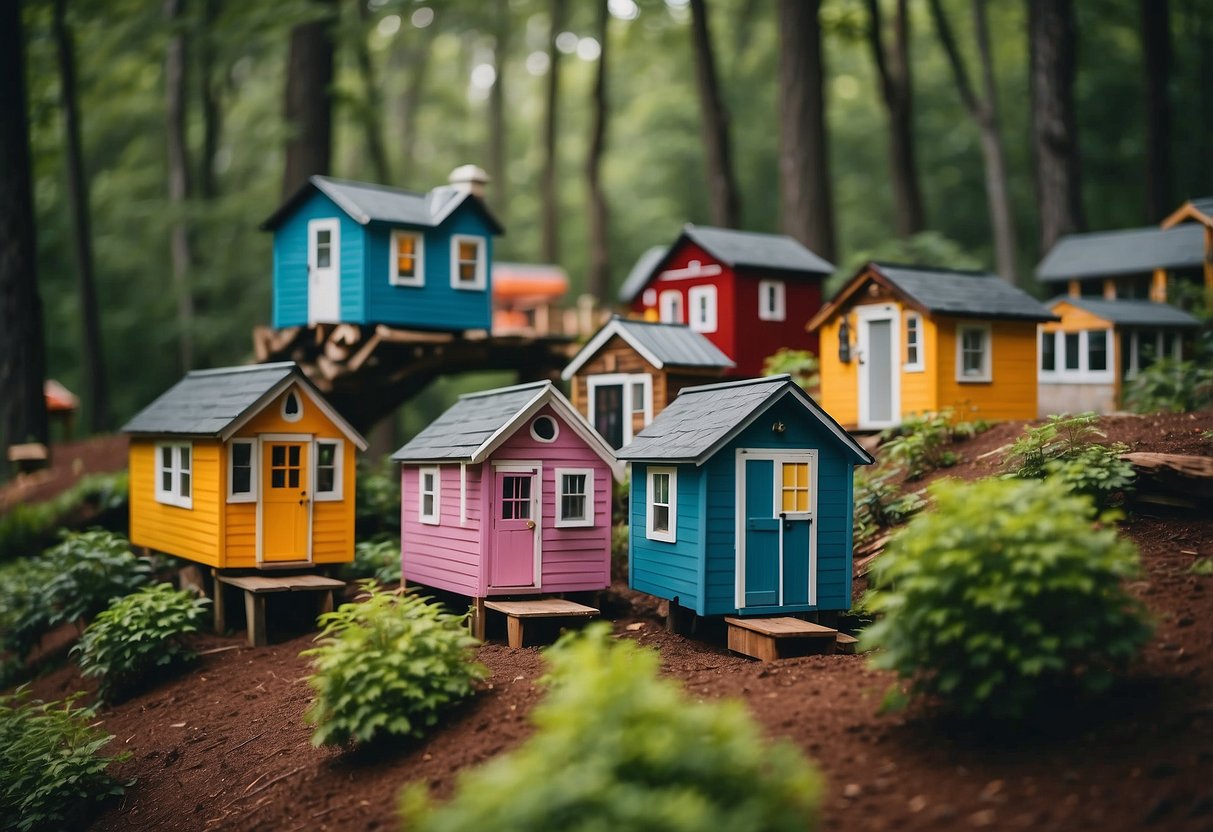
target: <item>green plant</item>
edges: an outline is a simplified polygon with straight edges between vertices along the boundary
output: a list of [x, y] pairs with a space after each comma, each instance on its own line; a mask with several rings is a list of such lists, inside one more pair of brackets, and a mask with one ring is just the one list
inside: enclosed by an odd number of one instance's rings
[[630, 528], [628, 524], [620, 523], [612, 527], [611, 534], [611, 575], [613, 579], [627, 580], [628, 572], [630, 536]]
[[49, 562], [40, 557], [17, 559], [0, 565], [0, 652], [12, 654], [13, 660], [18, 661], [34, 647], [43, 634], [52, 627], [52, 611], [45, 591], [54, 574]]
[[975, 483], [939, 482], [930, 488], [934, 508], [911, 521], [892, 541], [871, 572], [873, 590], [864, 601], [881, 618], [860, 637], [865, 648], [880, 647], [873, 663], [908, 679], [913, 694], [938, 697], [947, 707], [966, 715], [1008, 718], [1023, 716], [1054, 684], [1073, 683], [1086, 690], [1099, 690], [1111, 680], [1111, 671], [1131, 658], [1151, 634], [1142, 605], [1125, 592], [1121, 582], [1136, 573], [1139, 558], [1133, 544], [1118, 538], [1114, 529], [1094, 527], [1095, 511], [1089, 498], [1072, 494], [1056, 479], [1022, 481], [990, 479]]
[[1160, 359], [1128, 381], [1124, 396], [1126, 407], [1135, 412], [1191, 412], [1213, 406], [1213, 366], [1206, 362]]
[[1199, 576], [1213, 576], [1213, 558], [1207, 557], [1195, 559], [1189, 568], [1190, 573]]
[[116, 513], [127, 503], [128, 479], [126, 472], [112, 474], [93, 474], [83, 477], [72, 487], [53, 499], [38, 503], [16, 505], [0, 518], [0, 560], [31, 554], [39, 551], [52, 542], [58, 529], [98, 520]]
[[546, 653], [548, 695], [531, 715], [537, 731], [520, 749], [460, 777], [454, 798], [443, 807], [432, 807], [423, 784], [413, 784], [401, 796], [402, 815], [407, 828], [435, 832], [492, 828], [498, 832], [632, 830], [644, 829], [695, 832], [703, 830], [810, 830], [816, 828], [821, 786], [819, 776], [796, 748], [786, 741], [768, 743], [740, 701], [701, 703], [688, 698], [677, 683], [659, 676], [659, 655], [628, 640], [613, 640], [608, 625], [594, 624], [583, 633], [568, 634]]
[[105, 699], [124, 692], [143, 680], [153, 670], [194, 658], [195, 653], [184, 641], [183, 636], [198, 631], [209, 600], [197, 598], [189, 592], [176, 590], [167, 582], [145, 587], [116, 601], [107, 609], [98, 614], [71, 653], [79, 655], [79, 663], [84, 676], [101, 678], [99, 694]]
[[925, 502], [919, 493], [909, 493], [902, 495], [891, 480], [895, 472], [878, 468], [869, 473], [857, 469], [854, 475], [853, 540], [857, 544], [873, 536], [881, 529], [900, 524], [925, 506]]
[[1023, 434], [1014, 442], [1003, 460], [1008, 476], [1023, 479], [1058, 478], [1071, 492], [1091, 496], [1099, 506], [1111, 505], [1117, 497], [1133, 487], [1136, 474], [1131, 464], [1121, 458], [1129, 447], [1119, 443], [1108, 445], [1097, 444], [1096, 440], [1106, 438], [1106, 434], [1098, 428], [1099, 417], [1092, 412], [1074, 416], [1066, 414], [1051, 416], [1045, 424], [1026, 428]]
[[762, 375], [767, 376], [789, 374], [793, 382], [803, 389], [817, 388], [820, 382], [819, 369], [819, 362], [812, 352], [805, 350], [797, 350], [784, 347], [764, 359]]
[[472, 660], [471, 650], [477, 643], [466, 630], [467, 615], [453, 615], [411, 592], [387, 593], [368, 580], [360, 583], [366, 600], [346, 604], [320, 617], [319, 645], [300, 654], [312, 658], [313, 672], [308, 681], [317, 694], [304, 719], [315, 727], [313, 745], [338, 745], [353, 741], [366, 743], [384, 736], [420, 736], [435, 724], [444, 709], [472, 694], [474, 682], [484, 677], [486, 670]]
[[152, 566], [149, 560], [134, 555], [125, 537], [108, 531], [91, 530], [83, 532], [64, 533], [62, 542], [43, 553], [52, 576], [44, 593], [52, 611], [51, 625], [66, 621], [80, 621], [94, 615], [107, 607], [113, 599], [129, 594], [150, 581]]
[[400, 583], [402, 575], [402, 560], [400, 540], [390, 537], [381, 537], [367, 541], [360, 541], [355, 545], [354, 560], [342, 568], [342, 575], [348, 579], [372, 578], [382, 584], [388, 585]]
[[382, 472], [364, 468], [357, 473], [355, 502], [356, 524], [359, 538], [369, 538], [379, 535], [399, 536], [401, 525], [400, 481], [398, 475], [391, 471]]
[[5, 829], [24, 830], [82, 828], [85, 814], [90, 807], [122, 793], [125, 787], [106, 774], [109, 764], [129, 756], [104, 757], [99, 751], [114, 738], [93, 724], [93, 712], [71, 705], [80, 693], [61, 702], [44, 702], [30, 699], [27, 689], [19, 689], [14, 695], [0, 696], [0, 818]]
[[959, 460], [959, 456], [947, 447], [953, 440], [956, 428], [953, 422], [954, 414], [949, 409], [938, 413], [915, 414], [887, 434], [888, 438], [880, 447], [881, 453], [891, 464], [905, 468], [907, 480], [917, 480], [937, 469], [954, 466]]

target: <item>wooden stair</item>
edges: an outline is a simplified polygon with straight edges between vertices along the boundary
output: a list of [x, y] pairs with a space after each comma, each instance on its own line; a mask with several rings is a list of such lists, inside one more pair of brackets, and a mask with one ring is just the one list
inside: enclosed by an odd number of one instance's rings
[[[507, 616], [507, 637], [509, 647], [517, 649], [525, 646], [526, 636], [526, 622], [542, 619], [580, 620], [599, 616], [598, 609], [560, 598], [544, 598], [523, 600], [485, 600], [481, 603], [485, 609], [501, 613]], [[477, 636], [483, 639], [483, 631]]]
[[728, 628], [728, 649], [764, 661], [814, 654], [843, 653], [854, 653], [857, 641], [854, 637], [831, 628], [788, 616], [761, 618], [745, 618], [729, 616], [725, 618]]

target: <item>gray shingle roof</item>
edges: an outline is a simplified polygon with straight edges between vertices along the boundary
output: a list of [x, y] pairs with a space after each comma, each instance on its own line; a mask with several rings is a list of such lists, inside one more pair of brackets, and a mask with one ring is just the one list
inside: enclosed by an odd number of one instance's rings
[[785, 375], [684, 388], [674, 401], [616, 455], [622, 460], [694, 462], [699, 465], [743, 429], [759, 414], [787, 393], [794, 396], [863, 463], [872, 463], [872, 457], [842, 428]]
[[569, 379], [615, 335], [622, 338], [655, 367], [673, 366], [694, 368], [723, 369], [735, 366], [733, 362], [708, 339], [700, 333], [692, 331], [687, 325], [667, 324], [624, 319], [616, 316], [601, 328], [577, 354], [562, 372], [562, 378]]
[[1052, 309], [1058, 303], [1065, 302], [1116, 325], [1182, 328], [1197, 328], [1201, 325], [1198, 320], [1188, 313], [1169, 304], [1152, 302], [1147, 300], [1128, 300], [1124, 299], [1110, 300], [1098, 298], [1059, 296], [1049, 301], [1049, 305]]
[[1213, 217], [1213, 196], [1194, 198], [1187, 201], [1197, 210], [1207, 216]]
[[1168, 230], [1155, 227], [1070, 235], [1061, 238], [1038, 265], [1036, 273], [1039, 280], [1049, 282], [1150, 272], [1159, 268], [1187, 268], [1201, 265], [1204, 258], [1204, 227], [1196, 223], [1184, 223]]
[[1054, 317], [1044, 305], [1026, 293], [997, 276], [989, 273], [914, 267], [891, 264], [875, 263], [871, 266], [891, 282], [895, 287], [930, 312], [965, 317], [1005, 319], [1049, 320]]
[[618, 299], [623, 303], [629, 303], [641, 292], [658, 263], [662, 260], [669, 249], [665, 246], [658, 245], [649, 248], [638, 258], [618, 292]]

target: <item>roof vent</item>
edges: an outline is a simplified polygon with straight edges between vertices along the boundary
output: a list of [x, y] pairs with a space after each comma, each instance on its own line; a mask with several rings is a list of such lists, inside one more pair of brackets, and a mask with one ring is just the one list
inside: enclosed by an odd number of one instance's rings
[[453, 170], [449, 177], [449, 184], [462, 193], [468, 193], [481, 199], [485, 197], [485, 186], [491, 180], [485, 170], [473, 164], [465, 164]]

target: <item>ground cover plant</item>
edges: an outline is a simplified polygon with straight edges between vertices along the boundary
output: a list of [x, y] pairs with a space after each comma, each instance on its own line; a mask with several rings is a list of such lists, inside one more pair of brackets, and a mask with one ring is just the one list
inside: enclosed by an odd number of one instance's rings
[[903, 493], [892, 481], [896, 472], [879, 467], [869, 473], [857, 467], [854, 476], [853, 540], [856, 545], [875, 536], [879, 531], [902, 523], [925, 506], [925, 501], [917, 492]]
[[125, 506], [128, 498], [128, 476], [126, 472], [110, 474], [93, 474], [86, 476], [66, 491], [54, 498], [43, 502], [13, 505], [0, 519], [0, 561], [34, 554], [53, 542], [56, 533], [83, 515], [91, 517], [117, 511]]
[[342, 577], [349, 579], [360, 579], [371, 578], [384, 585], [400, 584], [402, 574], [401, 548], [399, 539], [391, 537], [380, 537], [375, 539], [358, 542], [355, 546], [353, 561], [341, 567]]
[[319, 645], [301, 654], [312, 659], [313, 674], [308, 679], [316, 695], [304, 718], [316, 728], [312, 738], [313, 745], [343, 745], [351, 742], [368, 743], [387, 736], [419, 737], [436, 724], [443, 710], [474, 693], [474, 684], [485, 675], [484, 667], [473, 661], [471, 650], [478, 642], [467, 633], [467, 615], [454, 615], [412, 592], [386, 592], [369, 580], [360, 583], [365, 598], [320, 616]]
[[1132, 465], [1121, 457], [1130, 449], [1122, 443], [1101, 444], [1098, 440], [1106, 439], [1106, 434], [1098, 427], [1099, 417], [1092, 412], [1074, 416], [1066, 414], [1050, 416], [1043, 425], [1026, 427], [1023, 434], [1013, 443], [1004, 458], [1004, 464], [1009, 476], [1023, 479], [1058, 478], [1070, 492], [1089, 495], [1099, 506], [1108, 506], [1117, 502], [1133, 486], [1135, 475]]
[[885, 432], [885, 440], [880, 447], [881, 462], [904, 469], [908, 481], [917, 480], [936, 470], [953, 466], [960, 460], [958, 454], [949, 447], [957, 439], [971, 437], [987, 429], [989, 425], [983, 421], [973, 422], [957, 422], [953, 411], [949, 409], [934, 413], [914, 414], [897, 427]]
[[913, 519], [891, 542], [872, 570], [873, 589], [864, 601], [880, 618], [862, 633], [861, 642], [866, 648], [879, 648], [872, 661], [876, 667], [894, 670], [908, 683], [912, 696], [931, 698], [961, 715], [1002, 719], [1022, 717], [1045, 695], [1066, 684], [1085, 691], [1101, 691], [1151, 634], [1141, 604], [1128, 595], [1122, 583], [1137, 574], [1137, 549], [1110, 527], [1099, 527], [1091, 499], [1072, 493], [1057, 479], [1013, 481], [988, 478], [974, 484], [943, 480], [930, 488], [933, 509]]
[[1169, 359], [1160, 359], [1128, 381], [1125, 388], [1125, 405], [1132, 411], [1142, 413], [1162, 411], [1175, 412], [1191, 412], [1213, 406], [1213, 368], [1207, 361], [1193, 360], [1181, 361]]
[[198, 632], [210, 600], [197, 597], [187, 591], [174, 589], [168, 582], [146, 586], [114, 602], [109, 608], [101, 612], [85, 630], [80, 642], [71, 652], [78, 655], [83, 676], [100, 678], [99, 696], [108, 699], [132, 689], [158, 668], [166, 668], [196, 656], [183, 638], [186, 634]]
[[434, 832], [491, 828], [502, 832], [663, 829], [672, 832], [810, 830], [816, 828], [822, 782], [814, 769], [790, 742], [768, 742], [741, 702], [694, 702], [677, 683], [659, 677], [660, 655], [628, 641], [614, 641], [606, 624], [595, 624], [581, 634], [568, 634], [547, 652], [547, 698], [531, 712], [536, 732], [521, 748], [461, 777], [453, 800], [438, 809], [431, 804], [423, 785], [410, 786], [402, 796], [402, 813], [407, 829]]

